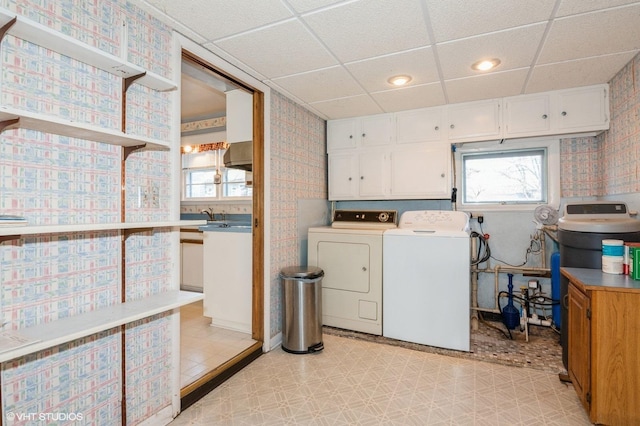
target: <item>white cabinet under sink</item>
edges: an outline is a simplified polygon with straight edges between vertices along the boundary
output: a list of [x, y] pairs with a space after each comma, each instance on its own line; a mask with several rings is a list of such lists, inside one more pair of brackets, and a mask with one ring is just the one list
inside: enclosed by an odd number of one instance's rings
[[222, 231], [203, 232], [203, 252], [204, 316], [212, 318], [211, 325], [236, 331], [251, 333], [252, 329], [252, 234], [246, 230], [234, 231], [224, 227]]
[[203, 233], [195, 229], [181, 229], [180, 235], [181, 251], [181, 289], [191, 291], [203, 292]]

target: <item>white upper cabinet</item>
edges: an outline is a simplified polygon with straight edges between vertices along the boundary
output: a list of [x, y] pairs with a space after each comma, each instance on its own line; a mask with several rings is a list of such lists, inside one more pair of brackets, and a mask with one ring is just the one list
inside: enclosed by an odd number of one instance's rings
[[446, 130], [442, 128], [443, 118], [443, 107], [436, 107], [434, 108], [428, 108], [405, 111], [396, 113], [396, 142], [400, 144], [429, 142], [434, 142], [446, 140]]
[[505, 137], [522, 137], [534, 135], [547, 134], [551, 128], [551, 112], [550, 97], [548, 93], [509, 97], [504, 99], [504, 111], [505, 133]]
[[609, 127], [609, 111], [608, 84], [564, 90], [504, 98], [505, 109], [504, 113], [505, 129], [504, 137], [519, 137], [553, 135], [604, 130]]
[[329, 154], [328, 164], [329, 168], [329, 200], [364, 199], [383, 199], [386, 195], [386, 188], [388, 180], [388, 153], [384, 150], [365, 150], [356, 152]]
[[444, 199], [450, 197], [450, 157], [451, 149], [449, 144], [441, 143], [437, 144], [425, 144], [407, 149], [396, 148], [391, 152], [390, 179], [390, 198], [401, 198], [405, 199], [420, 198], [435, 198]]
[[230, 143], [252, 141], [253, 137], [253, 95], [241, 89], [226, 92], [226, 128], [227, 142]]
[[566, 133], [572, 133], [578, 131], [594, 131], [607, 129], [609, 126], [609, 98], [608, 85], [604, 85], [592, 86], [580, 88], [563, 90], [551, 94], [554, 96], [553, 108], [554, 114], [553, 119], [555, 126], [559, 132]]
[[395, 135], [395, 128], [392, 114], [383, 114], [371, 116], [334, 120], [329, 121], [327, 125], [327, 151], [330, 152], [337, 150], [361, 147], [369, 147], [389, 145], [392, 142]]
[[496, 139], [501, 137], [500, 120], [501, 122], [500, 109], [501, 100], [497, 99], [482, 101], [449, 105], [447, 108], [448, 138], [451, 142], [466, 141], [478, 141]]

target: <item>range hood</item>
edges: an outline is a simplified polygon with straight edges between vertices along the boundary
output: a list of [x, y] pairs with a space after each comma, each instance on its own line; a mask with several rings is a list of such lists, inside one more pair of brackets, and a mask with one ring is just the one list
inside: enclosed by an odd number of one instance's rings
[[225, 167], [230, 168], [241, 169], [247, 171], [252, 171], [252, 151], [253, 153], [252, 141], [246, 141], [242, 142], [230, 143], [225, 153], [223, 159]]

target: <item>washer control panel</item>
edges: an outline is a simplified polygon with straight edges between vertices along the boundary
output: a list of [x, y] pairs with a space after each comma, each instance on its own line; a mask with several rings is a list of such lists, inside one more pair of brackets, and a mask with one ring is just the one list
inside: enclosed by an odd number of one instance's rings
[[468, 229], [469, 218], [467, 213], [456, 211], [423, 210], [421, 211], [408, 211], [403, 213], [398, 228], [444, 230], [464, 230]]

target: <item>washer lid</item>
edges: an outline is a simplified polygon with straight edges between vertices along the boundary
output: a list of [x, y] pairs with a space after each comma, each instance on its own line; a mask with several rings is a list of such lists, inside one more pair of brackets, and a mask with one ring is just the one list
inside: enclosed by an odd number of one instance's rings
[[570, 203], [565, 205], [563, 217], [558, 220], [558, 228], [562, 230], [597, 233], [615, 233], [640, 232], [640, 221], [634, 219], [629, 215], [627, 207], [625, 203], [617, 202], [590, 202], [586, 203]]

